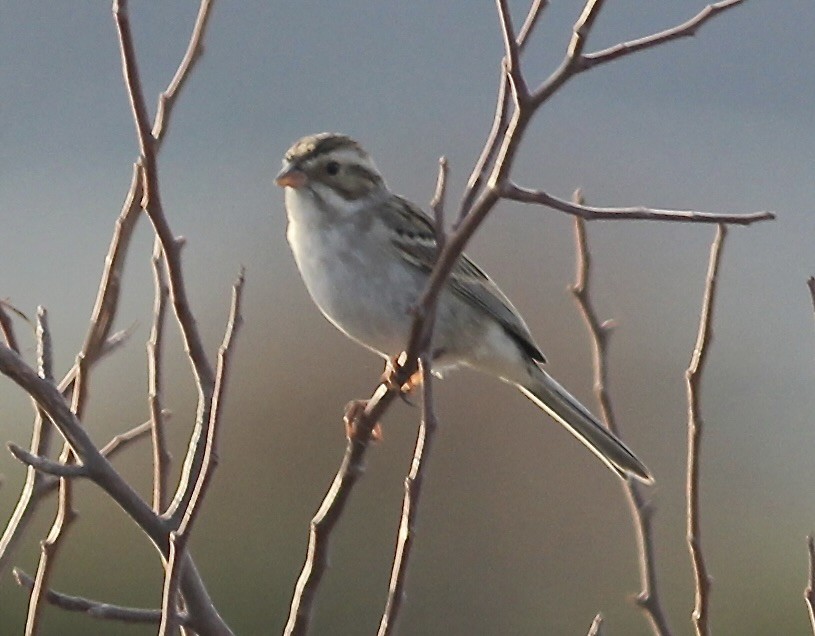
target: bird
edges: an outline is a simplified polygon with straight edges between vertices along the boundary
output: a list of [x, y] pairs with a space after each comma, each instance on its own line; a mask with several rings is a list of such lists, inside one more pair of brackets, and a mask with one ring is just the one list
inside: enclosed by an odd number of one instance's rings
[[[405, 348], [418, 302], [436, 260], [438, 250], [434, 224], [419, 206], [392, 192], [369, 154], [350, 136], [328, 132], [304, 136], [287, 150], [274, 182], [283, 189], [287, 219], [287, 239], [300, 274], [311, 297], [324, 316], [345, 335], [389, 361]], [[493, 376], [514, 386], [575, 436], [619, 477], [653, 484], [651, 472], [636, 455], [542, 367], [546, 360], [521, 315], [492, 279], [464, 253], [458, 259], [438, 298], [432, 345], [432, 369], [439, 373], [458, 367], [467, 367]]]

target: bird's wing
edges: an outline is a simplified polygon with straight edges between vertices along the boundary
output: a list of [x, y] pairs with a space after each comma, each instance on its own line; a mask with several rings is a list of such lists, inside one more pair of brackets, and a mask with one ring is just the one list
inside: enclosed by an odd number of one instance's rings
[[[457, 261], [448, 280], [452, 290], [467, 302], [485, 312], [501, 325], [526, 354], [536, 361], [545, 363], [545, 358], [535, 342], [525, 322], [512, 304], [487, 274], [463, 253]], [[395, 231], [393, 243], [405, 261], [427, 273], [431, 271], [437, 259], [437, 244], [433, 224], [423, 211], [404, 198], [395, 196], [382, 208], [388, 223]]]

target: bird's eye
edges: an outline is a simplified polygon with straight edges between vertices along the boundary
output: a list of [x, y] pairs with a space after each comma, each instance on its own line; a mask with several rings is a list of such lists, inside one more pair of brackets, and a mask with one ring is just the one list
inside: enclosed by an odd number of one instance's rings
[[340, 169], [339, 163], [335, 161], [331, 161], [327, 163], [325, 168], [327, 173], [332, 176], [337, 175]]

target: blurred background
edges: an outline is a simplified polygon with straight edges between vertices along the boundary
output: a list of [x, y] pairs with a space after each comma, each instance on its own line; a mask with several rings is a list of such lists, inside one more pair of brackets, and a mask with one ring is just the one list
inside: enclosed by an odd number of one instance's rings
[[[381, 371], [381, 361], [337, 333], [311, 304], [287, 249], [282, 194], [271, 180], [292, 140], [324, 129], [352, 134], [373, 154], [393, 190], [421, 203], [431, 198], [440, 154], [450, 159], [452, 210], [491, 123], [502, 45], [492, 2], [347, 2], [266, 2], [216, 3], [205, 52], [178, 104], [159, 160], [165, 209], [173, 230], [187, 239], [183, 260], [193, 306], [213, 356], [221, 339], [234, 277], [246, 265], [245, 311], [226, 406], [218, 471], [191, 546], [218, 608], [238, 634], [279, 634], [305, 553], [308, 524], [345, 451], [342, 405], [370, 394]], [[517, 182], [567, 198], [579, 186], [591, 205], [636, 205], [739, 212], [775, 209], [777, 221], [732, 230], [724, 253], [715, 334], [703, 387], [702, 529], [713, 586], [712, 627], [723, 634], [806, 634], [809, 629], [802, 596], [807, 571], [805, 535], [815, 529], [815, 391], [815, 328], [806, 279], [814, 273], [812, 196], [815, 7], [810, 1], [747, 2], [706, 25], [695, 37], [639, 54], [577, 77], [541, 111], [525, 140], [514, 175]], [[650, 634], [631, 598], [639, 589], [633, 529], [620, 483], [591, 455], [511, 388], [463, 371], [436, 385], [440, 429], [426, 482], [400, 634], [429, 636], [481, 634], [585, 634], [596, 612], [603, 612], [608, 634]], [[109, 6], [100, 2], [36, 3], [4, 0], [0, 6], [0, 294], [32, 317], [40, 303], [49, 309], [58, 371], [67, 371], [81, 346], [110, 237], [137, 153]], [[612, 398], [625, 438], [654, 471], [655, 537], [659, 583], [674, 632], [689, 634], [693, 587], [685, 539], [685, 371], [692, 352], [713, 226], [608, 221], [588, 226], [595, 263], [594, 298], [602, 317], [616, 321], [610, 356]], [[549, 370], [593, 408], [589, 339], [567, 287], [574, 278], [573, 219], [547, 209], [504, 204], [491, 216], [468, 250], [518, 305], [549, 360]], [[384, 605], [402, 493], [416, 434], [418, 410], [399, 403], [386, 415], [384, 441], [370, 450], [367, 470], [335, 535], [331, 568], [323, 583], [314, 622], [314, 634], [372, 634]], [[155, 550], [111, 501], [84, 483], [76, 494], [80, 518], [71, 529], [52, 580], [56, 589], [125, 605], [158, 606], [162, 571]], [[101, 363], [93, 373], [87, 428], [100, 443], [147, 418], [145, 354], [152, 300], [151, 233], [142, 221], [129, 256], [118, 328], [137, 325], [128, 347]], [[143, 82], [152, 108], [186, 47], [197, 1], [134, 2], [131, 13]], [[588, 45], [593, 50], [673, 26], [700, 11], [703, 0], [634, 0], [607, 4]], [[168, 342], [166, 396], [177, 472], [194, 416], [195, 392], [174, 324]], [[543, 79], [560, 60], [582, 2], [553, 2], [524, 57], [529, 81]], [[29, 443], [30, 401], [10, 380], [0, 381], [0, 440]], [[48, 608], [42, 634], [151, 634], [155, 629], [103, 623]], [[27, 596], [7, 577], [0, 582], [0, 632], [21, 634]], [[0, 453], [0, 518], [6, 523], [25, 473], [7, 453]], [[42, 508], [14, 562], [32, 574], [54, 509]], [[141, 442], [115, 463], [149, 497], [150, 449]], [[21, 321], [17, 333], [32, 364], [35, 339]], [[528, 5], [512, 2], [518, 25]]]

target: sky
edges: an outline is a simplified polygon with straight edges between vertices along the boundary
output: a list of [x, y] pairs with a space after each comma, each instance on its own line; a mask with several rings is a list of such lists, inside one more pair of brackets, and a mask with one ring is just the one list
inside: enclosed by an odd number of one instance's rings
[[[286, 244], [283, 199], [272, 181], [286, 148], [302, 135], [327, 130], [351, 134], [369, 150], [393, 190], [423, 205], [432, 195], [439, 155], [450, 161], [449, 204], [453, 209], [490, 126], [503, 51], [495, 9], [491, 2], [277, 2], [215, 3], [202, 58], [179, 100], [159, 161], [164, 208], [174, 233], [185, 237], [184, 264], [191, 301], [212, 356], [222, 336], [231, 283], [242, 265], [247, 270], [244, 319], [227, 400], [218, 472], [191, 546], [217, 606], [239, 634], [280, 630], [305, 551], [308, 524], [345, 450], [341, 414], [347, 400], [368, 396], [380, 375], [380, 360], [334, 331], [308, 299]], [[815, 320], [806, 280], [814, 274], [812, 198], [815, 4], [750, 0], [707, 23], [695, 36], [631, 56], [576, 77], [539, 112], [523, 143], [512, 178], [566, 199], [579, 186], [590, 205], [634, 205], [727, 212], [775, 211], [777, 220], [731, 231], [724, 249], [713, 342], [703, 383], [702, 528], [713, 581], [712, 624], [722, 634], [808, 633], [802, 594], [806, 572], [805, 534], [814, 531]], [[611, 473], [516, 393], [489, 378], [462, 372], [436, 385], [441, 426], [429, 469], [400, 634], [583, 634], [599, 610], [610, 634], [650, 634], [630, 598], [638, 589], [635, 547], [624, 495]], [[0, 0], [0, 296], [31, 317], [40, 304], [49, 310], [58, 370], [68, 370], [83, 340], [113, 226], [128, 187], [137, 150], [109, 5], [100, 2], [44, 3]], [[657, 567], [671, 624], [678, 634], [690, 633], [691, 573], [684, 537], [685, 377], [697, 326], [713, 226], [636, 222], [594, 222], [587, 228], [595, 265], [593, 295], [601, 316], [614, 321], [609, 363], [612, 398], [626, 440], [653, 470]], [[593, 409], [590, 344], [568, 288], [574, 277], [573, 219], [546, 208], [503, 203], [490, 216], [468, 249], [520, 309], [549, 361], [547, 369]], [[315, 617], [315, 634], [373, 632], [384, 601], [404, 482], [416, 433], [417, 410], [399, 404], [385, 417], [385, 440], [374, 449], [339, 530]], [[111, 502], [86, 483], [77, 492], [80, 514], [53, 580], [65, 592], [147, 607], [159, 603], [161, 571], [155, 552]], [[129, 256], [118, 328], [135, 327], [130, 343], [95, 370], [86, 427], [100, 443], [147, 418], [145, 354], [152, 300], [150, 228], [142, 221]], [[131, 3], [131, 19], [144, 87], [151, 109], [185, 49], [198, 4], [188, 0]], [[586, 48], [593, 51], [681, 23], [703, 8], [702, 0], [633, 0], [606, 3]], [[560, 62], [582, 3], [552, 1], [522, 60], [531, 84], [542, 80]], [[174, 325], [169, 341], [167, 394], [175, 456], [180, 459], [194, 414], [194, 389]], [[31, 405], [15, 385], [0, 377], [0, 440], [28, 443]], [[0, 518], [6, 521], [25, 475], [10, 454], [0, 454]], [[8, 578], [0, 581], [0, 625], [21, 631], [27, 598]], [[144, 493], [149, 492], [149, 447], [135, 446], [117, 465]], [[15, 562], [32, 572], [53, 511], [45, 505]], [[47, 613], [44, 634], [86, 634], [102, 625], [54, 610]], [[28, 360], [34, 362], [34, 339], [22, 320], [16, 326]], [[526, 3], [510, 2], [518, 24]]]

